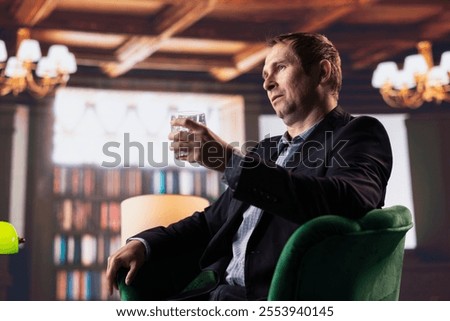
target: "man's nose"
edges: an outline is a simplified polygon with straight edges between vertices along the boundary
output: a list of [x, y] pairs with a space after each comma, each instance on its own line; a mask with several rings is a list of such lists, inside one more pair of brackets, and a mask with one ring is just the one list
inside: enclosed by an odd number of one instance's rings
[[266, 78], [263, 83], [263, 87], [266, 91], [270, 91], [274, 89], [276, 87], [276, 83], [273, 78], [274, 77], [268, 77]]

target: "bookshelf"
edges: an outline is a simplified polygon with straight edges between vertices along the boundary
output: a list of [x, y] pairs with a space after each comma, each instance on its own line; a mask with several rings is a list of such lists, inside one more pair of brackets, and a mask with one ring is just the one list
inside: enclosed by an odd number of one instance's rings
[[56, 288], [55, 293], [56, 300], [118, 300], [118, 295], [108, 296], [105, 280], [106, 263], [108, 256], [120, 247], [120, 202], [129, 197], [145, 194], [182, 194], [203, 196], [211, 201], [216, 199], [224, 189], [219, 173], [199, 168], [179, 168], [175, 167], [159, 168], [118, 168], [110, 169], [89, 165], [78, 166], [55, 165], [53, 171], [53, 193], [54, 203], [53, 210], [56, 229], [53, 234], [53, 263]]

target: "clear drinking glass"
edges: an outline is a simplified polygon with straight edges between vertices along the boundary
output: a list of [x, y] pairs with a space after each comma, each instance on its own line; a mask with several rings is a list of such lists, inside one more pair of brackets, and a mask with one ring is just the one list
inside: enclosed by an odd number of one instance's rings
[[[171, 116], [171, 120], [182, 118], [187, 118], [201, 124], [206, 125], [206, 120], [205, 113], [201, 112], [190, 111], [186, 111], [184, 112], [178, 112], [172, 115]], [[172, 132], [189, 131], [189, 129], [185, 127], [181, 126], [173, 126], [172, 124], [171, 129]], [[181, 150], [177, 153], [175, 153], [175, 157], [177, 158], [180, 156], [187, 156], [189, 152]]]

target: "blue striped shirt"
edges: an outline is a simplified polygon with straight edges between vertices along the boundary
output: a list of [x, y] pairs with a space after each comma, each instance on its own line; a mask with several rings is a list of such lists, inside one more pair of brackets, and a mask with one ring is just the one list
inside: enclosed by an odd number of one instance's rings
[[[238, 230], [233, 238], [232, 250], [233, 256], [226, 270], [226, 282], [231, 285], [245, 286], [245, 259], [248, 242], [252, 234], [262, 215], [262, 209], [251, 205], [243, 215], [243, 220]], [[278, 144], [279, 153], [276, 164], [285, 168], [287, 161], [291, 159], [293, 155], [299, 148], [309, 135], [316, 127], [318, 123], [312, 126], [312, 127], [290, 140], [287, 132], [283, 135]]]

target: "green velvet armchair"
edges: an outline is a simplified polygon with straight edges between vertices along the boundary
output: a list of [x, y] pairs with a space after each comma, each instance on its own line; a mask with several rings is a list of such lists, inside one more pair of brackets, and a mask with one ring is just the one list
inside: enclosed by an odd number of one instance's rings
[[[402, 206], [394, 206], [389, 208], [372, 210], [359, 220], [352, 220], [332, 215], [318, 217], [304, 224], [293, 234], [284, 247], [275, 270], [267, 300], [328, 300], [332, 301], [347, 300], [398, 300], [402, 270], [405, 236], [407, 231], [413, 226], [411, 215], [408, 209]], [[159, 300], [167, 298], [172, 294], [203, 287], [209, 282], [214, 282], [212, 273], [196, 271], [196, 267], [202, 249], [193, 249], [193, 253], [186, 253], [183, 257], [169, 258], [165, 262], [153, 263], [129, 287], [124, 284], [125, 271], [119, 274], [118, 281], [121, 300]]]

